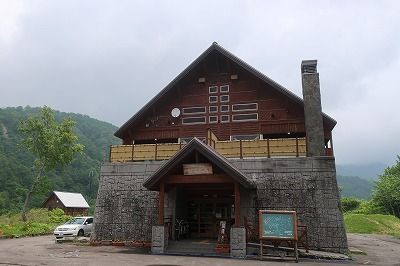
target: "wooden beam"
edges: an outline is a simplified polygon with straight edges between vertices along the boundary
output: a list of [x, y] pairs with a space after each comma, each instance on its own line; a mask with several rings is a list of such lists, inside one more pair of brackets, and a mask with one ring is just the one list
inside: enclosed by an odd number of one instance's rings
[[159, 225], [163, 225], [164, 223], [164, 197], [165, 187], [163, 182], [160, 183], [159, 199], [159, 203], [158, 218], [158, 223]]
[[190, 175], [192, 176], [184, 175], [168, 175], [164, 180], [165, 184], [193, 184], [206, 183], [210, 184], [210, 183], [214, 184], [221, 183], [234, 183], [233, 179], [226, 175]]
[[235, 182], [234, 188], [235, 192], [235, 226], [239, 226], [241, 225], [240, 212], [240, 207], [241, 209], [240, 202], [240, 186], [238, 182]]

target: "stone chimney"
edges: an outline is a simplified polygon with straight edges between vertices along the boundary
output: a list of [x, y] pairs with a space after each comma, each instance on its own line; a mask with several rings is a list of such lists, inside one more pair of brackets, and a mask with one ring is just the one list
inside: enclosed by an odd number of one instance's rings
[[324, 138], [324, 134], [322, 114], [321, 100], [320, 91], [319, 74], [317, 71], [317, 60], [303, 60], [301, 65], [302, 79], [302, 83], [304, 106], [305, 124], [306, 134], [307, 152], [307, 156], [311, 157], [314, 156], [325, 156]]

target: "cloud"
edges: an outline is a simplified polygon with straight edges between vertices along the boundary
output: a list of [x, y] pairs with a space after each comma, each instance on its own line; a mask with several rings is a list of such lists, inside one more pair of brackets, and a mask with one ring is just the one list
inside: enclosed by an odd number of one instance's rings
[[400, 36], [400, 4], [396, 1], [382, 1], [378, 4], [374, 1], [212, 1], [185, 2], [178, 1], [41, 1], [0, 1], [0, 106], [37, 105], [48, 105], [60, 110], [84, 113], [120, 126], [177, 75], [214, 41], [218, 43], [279, 83], [301, 96], [300, 64], [302, 59], [318, 59], [324, 111], [336, 119], [338, 124], [334, 131], [334, 143], [337, 161], [341, 163], [373, 161], [392, 162], [399, 149], [395, 138], [400, 129], [399, 117], [395, 117], [400, 68], [399, 50]]

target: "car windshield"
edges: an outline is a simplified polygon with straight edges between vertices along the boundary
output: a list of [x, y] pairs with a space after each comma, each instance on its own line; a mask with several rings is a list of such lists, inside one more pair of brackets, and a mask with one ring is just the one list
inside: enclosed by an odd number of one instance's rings
[[83, 223], [85, 219], [86, 218], [74, 218], [70, 220], [65, 223], [66, 224], [83, 224]]

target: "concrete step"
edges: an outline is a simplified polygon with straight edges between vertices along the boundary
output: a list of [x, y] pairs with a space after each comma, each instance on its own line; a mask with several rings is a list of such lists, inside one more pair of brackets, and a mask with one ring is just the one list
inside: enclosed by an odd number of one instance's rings
[[168, 246], [166, 250], [166, 253], [171, 254], [175, 254], [196, 255], [214, 255], [216, 254], [215, 250], [217, 243], [215, 240], [192, 240], [188, 239], [190, 240], [170, 241], [169, 240]]

